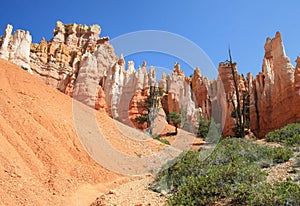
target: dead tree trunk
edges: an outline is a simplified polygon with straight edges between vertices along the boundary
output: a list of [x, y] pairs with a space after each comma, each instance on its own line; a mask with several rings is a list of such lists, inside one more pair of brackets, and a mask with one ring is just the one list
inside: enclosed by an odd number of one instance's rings
[[236, 106], [233, 98], [234, 95], [232, 95], [232, 99], [231, 102], [232, 102], [236, 118], [236, 127], [234, 131], [237, 137], [244, 137], [245, 135], [245, 124], [246, 118], [245, 114], [246, 108], [245, 104], [244, 95], [243, 96], [243, 109], [241, 109], [241, 103], [239, 87], [237, 80], [236, 72], [233, 65], [231, 53], [230, 48], [229, 51], [229, 62], [232, 73], [234, 83], [236, 98]]

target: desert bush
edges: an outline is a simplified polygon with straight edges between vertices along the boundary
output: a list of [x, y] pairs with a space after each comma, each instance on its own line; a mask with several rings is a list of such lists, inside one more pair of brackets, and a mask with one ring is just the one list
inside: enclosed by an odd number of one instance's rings
[[248, 185], [244, 185], [243, 184], [244, 188], [237, 190], [235, 194], [234, 193], [234, 198], [231, 204], [235, 204], [242, 203], [246, 205], [267, 205], [271, 206], [276, 205], [276, 206], [295, 205], [300, 205], [300, 187], [288, 180], [284, 182], [278, 182], [273, 185], [267, 184], [269, 183], [264, 182], [260, 184], [255, 187], [252, 187]]
[[267, 134], [265, 139], [266, 139], [267, 142], [275, 142], [284, 144], [290, 146], [295, 146], [293, 147], [300, 146], [300, 123], [293, 123], [295, 124], [290, 124], [286, 126], [281, 129], [273, 131]]
[[[256, 144], [249, 140], [237, 138], [229, 138], [220, 141], [211, 155], [203, 161], [200, 161], [200, 152], [189, 151], [184, 153], [179, 157], [167, 165], [159, 172], [151, 186], [152, 189], [158, 191], [165, 190], [173, 194], [171, 199], [167, 200], [169, 205], [208, 205], [218, 201], [231, 205], [245, 205], [261, 201], [271, 205], [275, 195], [276, 191], [282, 192], [281, 187], [274, 187], [265, 182], [267, 174], [260, 169], [263, 167], [270, 166], [278, 163], [287, 161], [292, 155], [292, 151], [287, 147], [270, 147]], [[266, 193], [266, 196], [256, 195], [257, 191], [266, 192], [269, 188], [272, 193]], [[284, 201], [289, 198], [293, 201], [297, 201], [289, 195], [277, 201]], [[297, 188], [291, 183], [290, 183], [296, 192]]]
[[191, 176], [187, 178], [186, 184], [181, 185], [177, 193], [167, 202], [171, 205], [205, 205], [210, 204], [226, 197], [228, 201], [233, 201], [236, 191], [240, 190], [241, 184], [248, 185], [252, 185], [257, 184], [261, 181], [265, 180], [266, 175], [256, 165], [246, 166], [247, 163], [240, 161], [236, 161], [221, 166], [215, 165], [208, 168], [207, 174], [203, 175], [199, 175], [195, 177]]

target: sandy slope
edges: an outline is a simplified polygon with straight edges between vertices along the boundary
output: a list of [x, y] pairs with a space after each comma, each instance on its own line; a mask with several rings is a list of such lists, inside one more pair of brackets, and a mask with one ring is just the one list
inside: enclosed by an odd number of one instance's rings
[[[4, 60], [0, 60], [0, 205], [74, 205], [74, 203], [81, 205], [87, 204], [93, 201], [99, 194], [99, 192], [105, 192], [108, 187], [123, 181], [121, 176], [113, 173], [100, 166], [89, 157], [77, 138], [74, 126], [72, 114], [72, 99], [49, 87], [42, 82], [37, 78], [29, 74], [18, 67]], [[80, 194], [80, 190], [84, 191]]]
[[[88, 128], [83, 127], [83, 136], [80, 140], [91, 146], [89, 153], [93, 155], [106, 151], [96, 134], [98, 129], [112, 147], [133, 160], [133, 167], [135, 162], [152, 154], [160, 161], [161, 157], [155, 155], [166, 148], [166, 145], [146, 136], [139, 131], [128, 127], [117, 122], [107, 116], [81, 104], [76, 107], [77, 114], [75, 118], [73, 103], [71, 98], [46, 85], [36, 77], [31, 75], [19, 67], [0, 59], [0, 205], [88, 205], [101, 195], [106, 193], [111, 189], [134, 179], [114, 173], [101, 166], [89, 157], [78, 138], [78, 128], [73, 121], [77, 118], [84, 120], [80, 123], [85, 124]], [[179, 147], [186, 145], [190, 149], [190, 140], [194, 140], [192, 136], [182, 131], [182, 138], [176, 138]], [[97, 128], [89, 127], [89, 121], [84, 121], [92, 112], [95, 116]], [[146, 137], [147, 141], [140, 141]], [[114, 158], [107, 161], [114, 162]]]

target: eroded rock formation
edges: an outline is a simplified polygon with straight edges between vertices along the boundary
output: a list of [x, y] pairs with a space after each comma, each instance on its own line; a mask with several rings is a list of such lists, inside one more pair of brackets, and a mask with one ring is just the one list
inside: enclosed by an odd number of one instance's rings
[[[217, 80], [210, 80], [202, 75], [200, 69], [196, 68], [192, 77], [186, 77], [179, 64], [175, 64], [171, 76], [164, 73], [159, 81], [156, 77], [155, 67], [147, 67], [146, 62], [136, 69], [133, 61], [129, 61], [127, 67], [123, 56], [117, 57], [108, 37], [100, 38], [101, 29], [99, 25], [64, 24], [58, 21], [54, 30], [54, 37], [49, 41], [43, 39], [37, 44], [31, 44], [31, 37], [28, 31], [16, 30], [12, 36], [12, 26], [8, 25], [4, 32], [4, 36], [0, 38], [0, 57], [8, 60], [34, 73], [47, 84], [84, 103], [101, 111], [106, 112], [113, 117], [129, 125], [146, 129], [147, 125], [140, 125], [135, 122], [136, 117], [145, 113], [145, 109], [140, 106], [149, 96], [151, 87], [159, 88], [163, 93], [159, 100], [159, 105], [162, 109], [158, 114], [157, 125], [163, 125], [167, 114], [171, 112], [177, 112], [182, 114], [185, 121], [190, 123], [191, 128], [195, 128], [200, 114], [207, 120], [214, 118], [216, 122], [222, 123], [224, 136], [233, 135], [232, 129], [235, 125], [235, 120], [232, 116], [233, 106], [232, 102], [236, 103], [237, 99], [234, 87], [232, 72], [228, 62], [220, 63], [218, 71], [219, 75]], [[298, 108], [300, 104], [300, 57], [296, 59], [297, 66], [294, 68], [285, 52], [279, 31], [273, 39], [267, 38], [265, 46], [265, 55], [263, 60], [262, 71], [255, 78], [249, 73], [246, 78], [242, 75], [237, 74], [237, 68], [235, 63], [234, 67], [240, 92], [250, 94], [250, 128], [257, 136], [261, 138], [270, 131], [277, 129], [289, 123], [300, 121], [300, 112]]]
[[193, 99], [192, 85], [191, 80], [190, 78], [185, 77], [184, 73], [180, 68], [180, 64], [176, 63], [173, 70], [171, 79], [169, 79], [168, 92], [168, 112], [186, 113], [185, 114], [186, 121], [190, 122], [193, 127], [197, 126], [199, 114], [203, 111]]
[[101, 78], [100, 73], [97, 66], [97, 58], [88, 52], [82, 57], [82, 65], [79, 71], [78, 76], [76, 80], [75, 87], [73, 93], [73, 98], [74, 98], [83, 103], [94, 108], [96, 103], [98, 95], [98, 86]]
[[112, 47], [109, 43], [109, 38], [107, 37], [99, 38], [101, 30], [100, 25], [93, 25], [89, 26], [80, 24], [63, 24], [62, 22], [58, 21], [54, 30], [54, 37], [48, 42], [43, 38], [39, 44], [32, 44], [30, 51], [31, 65], [33, 72], [39, 76], [44, 81], [51, 86], [58, 89], [63, 92], [70, 94], [71, 93], [70, 88], [74, 87], [69, 84], [74, 75], [77, 75], [82, 63], [82, 56], [88, 52], [94, 55], [97, 61], [97, 69], [101, 77], [106, 77], [106, 72], [115, 62], [117, 58]]
[[16, 30], [12, 37], [12, 31], [13, 27], [11, 25], [7, 25], [6, 30], [5, 28], [2, 44], [0, 48], [0, 58], [2, 58], [10, 61], [26, 70], [31, 73], [32, 73], [30, 65], [30, 47], [32, 40], [32, 38], [29, 32], [27, 31], [20, 30]]
[[11, 35], [13, 27], [11, 27], [13, 26], [8, 24], [4, 32], [4, 36], [2, 38], [2, 44], [0, 50], [0, 58], [2, 58], [8, 60], [9, 58], [9, 53], [8, 49], [9, 43], [11, 40], [12, 35]]
[[193, 76], [191, 79], [191, 81], [192, 91], [195, 97], [196, 103], [197, 106], [201, 108], [203, 115], [203, 117], [207, 120], [209, 120], [211, 116], [211, 108], [212, 110], [211, 103], [211, 98], [209, 97], [213, 97], [216, 95], [211, 92], [212, 90], [210, 89], [212, 82], [205, 77], [202, 76], [201, 71], [199, 68], [195, 68]]
[[262, 71], [256, 76], [256, 80], [252, 78], [251, 97], [251, 108], [250, 112], [251, 128], [257, 136], [262, 137], [270, 131], [280, 128], [289, 123], [295, 122], [300, 119], [300, 114], [299, 107], [300, 103], [299, 94], [299, 59], [296, 60], [297, 65], [295, 70], [289, 59], [286, 55], [281, 35], [278, 31], [273, 39], [267, 38], [265, 45], [265, 55], [263, 60]]
[[[234, 111], [234, 107], [237, 107], [237, 96], [233, 78], [232, 69], [229, 62], [219, 63], [218, 74], [219, 72], [218, 81], [218, 92], [217, 98], [221, 108], [221, 116], [222, 120], [221, 120], [223, 127], [223, 136], [234, 136], [234, 133], [232, 129], [236, 126], [236, 119], [232, 117], [232, 112]], [[248, 93], [248, 85], [243, 75], [239, 75], [237, 72], [237, 64], [233, 63], [233, 67], [237, 82], [240, 98], [244, 92]], [[242, 99], [240, 99], [240, 103], [243, 103]]]

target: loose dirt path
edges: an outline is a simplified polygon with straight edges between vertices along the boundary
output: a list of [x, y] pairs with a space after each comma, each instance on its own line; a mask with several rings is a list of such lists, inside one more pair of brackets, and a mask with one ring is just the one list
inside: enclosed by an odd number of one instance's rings
[[90, 206], [163, 206], [166, 202], [166, 196], [159, 193], [154, 192], [148, 189], [149, 183], [153, 182], [153, 177], [149, 176], [141, 179], [135, 179], [114, 189], [113, 189], [97, 198], [95, 202]]

